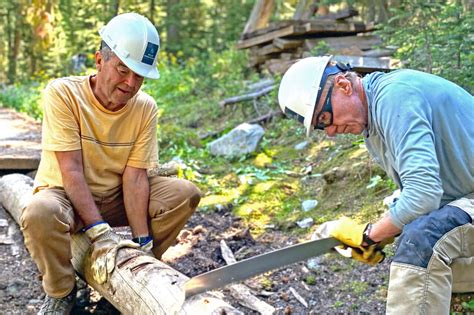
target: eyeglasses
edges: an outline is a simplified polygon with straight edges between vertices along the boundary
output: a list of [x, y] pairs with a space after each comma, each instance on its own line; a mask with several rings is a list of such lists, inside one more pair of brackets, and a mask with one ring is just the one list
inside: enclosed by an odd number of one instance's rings
[[[324, 105], [321, 110], [316, 117], [316, 121], [315, 122], [316, 124], [315, 129], [322, 130], [331, 125], [332, 125], [333, 121], [333, 113], [331, 99], [332, 92], [333, 86], [331, 86], [328, 91], [324, 104]], [[330, 114], [328, 118], [322, 119], [322, 114], [325, 112]], [[317, 104], [314, 105], [317, 106]]]

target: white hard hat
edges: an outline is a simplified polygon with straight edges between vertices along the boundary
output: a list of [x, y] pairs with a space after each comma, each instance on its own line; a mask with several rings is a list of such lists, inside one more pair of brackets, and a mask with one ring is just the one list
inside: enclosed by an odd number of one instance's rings
[[278, 96], [280, 106], [282, 110], [286, 115], [294, 117], [299, 121], [305, 125], [307, 137], [313, 129], [311, 126], [312, 119], [316, 108], [316, 104], [318, 93], [324, 86], [320, 87], [324, 72], [332, 56], [323, 56], [321, 57], [308, 57], [300, 60], [291, 66], [284, 75], [280, 84]]
[[150, 21], [144, 16], [134, 13], [125, 13], [116, 16], [109, 21], [99, 32], [102, 39], [112, 50], [123, 63], [134, 72], [139, 75], [148, 78], [155, 79], [159, 79], [159, 73], [156, 66], [158, 52], [160, 48], [160, 41], [158, 33], [156, 29]]

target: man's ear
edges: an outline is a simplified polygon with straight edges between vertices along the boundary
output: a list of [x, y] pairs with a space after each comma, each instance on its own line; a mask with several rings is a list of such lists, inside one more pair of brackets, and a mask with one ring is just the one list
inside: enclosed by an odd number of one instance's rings
[[353, 91], [353, 89], [351, 81], [345, 77], [342, 73], [337, 73], [334, 80], [334, 86], [338, 88], [340, 90], [345, 94], [347, 95], [351, 95]]
[[100, 72], [102, 67], [103, 61], [103, 59], [100, 51], [96, 51], [95, 56], [95, 62], [97, 71]]

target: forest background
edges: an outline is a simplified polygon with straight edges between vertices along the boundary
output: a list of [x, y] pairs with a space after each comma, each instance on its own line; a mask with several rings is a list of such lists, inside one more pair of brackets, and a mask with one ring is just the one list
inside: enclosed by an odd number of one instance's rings
[[[94, 72], [94, 54], [100, 43], [98, 31], [109, 19], [120, 13], [134, 11], [147, 16], [158, 29], [162, 43], [159, 58], [160, 80], [146, 80], [143, 89], [157, 100], [160, 117], [159, 128], [160, 162], [177, 161], [180, 166], [180, 175], [198, 184], [204, 195], [199, 209], [202, 213], [229, 209], [246, 223], [255, 237], [276, 229], [302, 238], [308, 238], [314, 228], [300, 228], [295, 222], [310, 217], [315, 225], [345, 214], [363, 222], [374, 220], [386, 210], [381, 201], [396, 188], [392, 181], [371, 161], [360, 136], [344, 136], [333, 139], [320, 134], [311, 135], [306, 144], [302, 127], [293, 121], [278, 117], [265, 124], [266, 132], [256, 152], [231, 159], [211, 156], [207, 148], [208, 143], [243, 122], [249, 121], [257, 116], [249, 102], [226, 108], [219, 106], [220, 100], [245, 92], [249, 84], [269, 77], [269, 73], [257, 73], [248, 66], [247, 52], [235, 48], [254, 5], [255, 0], [0, 0], [0, 107], [12, 107], [41, 121], [41, 92], [51, 79], [72, 74], [90, 74]], [[346, 8], [358, 9], [360, 21], [374, 24], [378, 35], [382, 37], [385, 45], [396, 49], [395, 58], [402, 60], [402, 66], [437, 74], [462, 86], [472, 94], [474, 90], [473, 68], [474, 62], [474, 2], [467, 0], [433, 1], [411, 0], [321, 0], [318, 4], [333, 12]], [[276, 0], [271, 21], [291, 19], [299, 0]], [[275, 91], [257, 100], [267, 108], [279, 110]], [[304, 200], [317, 200], [317, 207], [308, 211], [301, 209]], [[84, 67], [74, 67], [74, 61], [84, 57]], [[325, 47], [319, 47], [318, 53], [332, 53]], [[281, 77], [273, 77], [277, 84]], [[302, 149], [296, 146], [305, 143]]]

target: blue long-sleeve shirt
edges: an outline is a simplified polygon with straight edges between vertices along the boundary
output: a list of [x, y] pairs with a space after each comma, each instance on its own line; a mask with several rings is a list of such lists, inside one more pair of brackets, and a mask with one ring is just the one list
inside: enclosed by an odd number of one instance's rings
[[397, 202], [391, 205], [390, 214], [393, 223], [400, 228], [419, 216], [439, 208], [452, 201], [474, 192], [474, 98], [462, 88], [447, 80], [430, 74], [412, 70], [399, 70], [386, 74], [378, 72], [370, 74], [362, 79], [368, 102], [369, 119], [365, 142], [369, 152], [401, 189], [401, 194]]

